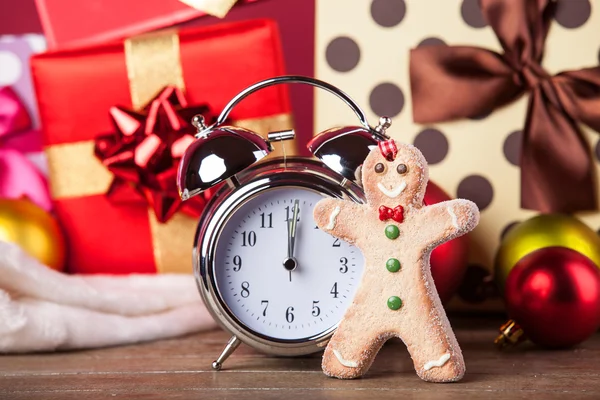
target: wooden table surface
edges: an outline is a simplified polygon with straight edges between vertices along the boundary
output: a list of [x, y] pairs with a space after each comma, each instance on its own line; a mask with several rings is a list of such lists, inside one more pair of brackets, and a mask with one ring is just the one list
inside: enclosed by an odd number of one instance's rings
[[380, 398], [409, 399], [452, 399], [475, 398], [531, 399], [578, 398], [600, 399], [600, 333], [574, 349], [555, 351], [542, 350], [532, 345], [524, 345], [510, 351], [499, 352], [492, 346], [499, 320], [453, 318], [452, 322], [466, 359], [467, 373], [462, 382], [450, 384], [425, 383], [416, 376], [410, 359], [402, 343], [397, 340], [390, 341], [382, 350], [368, 374], [362, 380], [342, 381], [326, 377], [320, 371], [320, 354], [299, 358], [276, 358], [259, 354], [243, 344], [226, 363], [222, 372], [211, 371], [211, 363], [223, 348], [229, 337], [220, 330], [164, 341], [103, 349], [51, 354], [0, 356], [0, 399], [55, 399], [144, 398], [174, 399], [225, 398], [256, 399], [349, 399]]

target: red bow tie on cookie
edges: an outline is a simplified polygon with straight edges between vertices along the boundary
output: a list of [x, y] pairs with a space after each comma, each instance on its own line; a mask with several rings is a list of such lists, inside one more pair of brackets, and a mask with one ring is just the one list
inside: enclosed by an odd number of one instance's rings
[[379, 218], [381, 221], [385, 221], [389, 219], [392, 219], [398, 223], [402, 223], [404, 218], [403, 215], [403, 208], [400, 204], [392, 209], [383, 205], [379, 207]]

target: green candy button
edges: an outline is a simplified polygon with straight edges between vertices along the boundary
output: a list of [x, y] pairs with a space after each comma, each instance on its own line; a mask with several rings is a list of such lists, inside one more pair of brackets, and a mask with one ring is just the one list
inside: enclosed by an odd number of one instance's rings
[[386, 263], [386, 267], [388, 271], [394, 273], [399, 271], [401, 266], [399, 260], [398, 260], [394, 258], [389, 258]]
[[400, 232], [398, 227], [394, 225], [387, 225], [385, 229], [385, 234], [387, 238], [392, 240], [397, 238], [398, 237]]
[[391, 296], [387, 301], [387, 303], [388, 307], [392, 310], [397, 310], [401, 308], [402, 306], [402, 301], [399, 297], [395, 296]]

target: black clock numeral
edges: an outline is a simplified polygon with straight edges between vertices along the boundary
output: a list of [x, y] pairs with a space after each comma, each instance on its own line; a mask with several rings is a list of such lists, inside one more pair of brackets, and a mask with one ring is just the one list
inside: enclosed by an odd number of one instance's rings
[[341, 245], [340, 239], [336, 238], [333, 243], [332, 246], [333, 247], [340, 247]]
[[243, 242], [242, 247], [246, 247], [248, 245], [251, 247], [255, 246], [257, 238], [256, 233], [253, 231], [247, 232], [245, 230], [242, 234], [243, 238]]
[[286, 313], [286, 320], [288, 323], [292, 323], [294, 320], [294, 313], [293, 315], [294, 308], [290, 306], [290, 307], [287, 308]]
[[233, 263], [235, 266], [233, 267], [233, 271], [237, 272], [240, 271], [240, 270], [242, 266], [242, 260], [240, 256], [239, 255], [235, 255], [233, 259]]
[[261, 303], [261, 305], [264, 305], [265, 307], [262, 314], [266, 317], [267, 307], [268, 309], [269, 301], [267, 300], [262, 300]]
[[312, 308], [312, 316], [317, 317], [320, 315], [320, 308], [316, 305], [320, 302], [318, 301], [313, 301]]
[[247, 281], [243, 281], [241, 285], [241, 293], [240, 293], [242, 297], [246, 298], [250, 295], [249, 288], [249, 284]]
[[338, 298], [338, 293], [339, 295], [338, 288], [337, 284], [339, 283], [335, 282], [330, 292], [330, 294], [332, 294], [334, 298]]
[[[285, 208], [286, 212], [286, 217], [285, 222], [288, 222], [293, 214], [293, 207], [290, 211], [290, 206], [286, 206]], [[298, 208], [298, 212], [297, 221], [298, 223], [300, 220], [300, 208]]]
[[339, 260], [342, 266], [339, 269], [339, 271], [343, 274], [347, 273], [348, 269], [347, 262], [348, 264], [348, 259], [345, 257], [341, 257], [340, 260]]
[[272, 223], [272, 215], [274, 214], [270, 213], [265, 215], [265, 213], [261, 213], [261, 228], [273, 228]]

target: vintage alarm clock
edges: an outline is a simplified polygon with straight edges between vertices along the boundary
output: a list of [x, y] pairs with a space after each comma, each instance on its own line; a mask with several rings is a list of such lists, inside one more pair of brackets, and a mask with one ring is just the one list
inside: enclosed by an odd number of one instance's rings
[[[301, 76], [281, 76], [259, 82], [245, 89], [229, 102], [213, 125], [205, 126], [202, 116], [195, 116], [193, 122], [198, 129], [197, 139], [186, 151], [179, 166], [178, 185], [181, 198], [185, 200], [220, 183], [225, 182], [210, 199], [199, 221], [193, 249], [194, 271], [202, 298], [216, 321], [233, 336], [212, 367], [218, 370], [241, 342], [266, 353], [290, 356], [307, 354], [321, 350], [330, 338], [351, 301], [360, 279], [363, 267], [363, 257], [358, 249], [318, 229], [313, 219], [313, 206], [324, 197], [346, 198], [359, 202], [365, 201], [360, 185], [360, 168], [369, 151], [381, 140], [388, 139], [384, 131], [392, 122], [383, 116], [375, 129], [369, 126], [365, 114], [355, 102], [342, 91], [325, 82]], [[319, 160], [305, 157], [274, 158], [256, 163], [273, 150], [272, 142], [293, 139], [294, 131], [270, 132], [267, 140], [244, 128], [224, 125], [229, 113], [236, 104], [257, 90], [281, 83], [297, 83], [308, 84], [335, 94], [349, 106], [359, 118], [360, 125], [330, 129], [313, 138], [307, 146]]]

